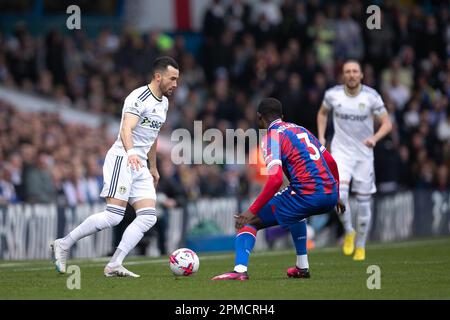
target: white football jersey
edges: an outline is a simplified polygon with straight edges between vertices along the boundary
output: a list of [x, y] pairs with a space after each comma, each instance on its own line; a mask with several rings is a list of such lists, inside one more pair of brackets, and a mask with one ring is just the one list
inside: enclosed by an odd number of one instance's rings
[[[155, 96], [147, 85], [146, 85], [132, 91], [125, 99], [122, 114], [122, 119], [119, 127], [122, 128], [124, 113], [130, 113], [139, 117], [139, 121], [135, 128], [132, 131], [133, 148], [137, 151], [137, 155], [141, 158], [145, 160], [147, 159], [147, 154], [158, 136], [161, 126], [165, 123], [168, 109], [168, 99], [164, 95], [161, 100]], [[109, 151], [117, 154], [122, 155], [125, 151], [120, 134], [120, 128], [117, 139]]]
[[326, 90], [322, 105], [327, 109], [333, 112], [334, 135], [331, 144], [331, 153], [337, 152], [354, 159], [362, 160], [373, 159], [373, 149], [364, 145], [363, 141], [374, 135], [374, 115], [380, 115], [387, 112], [381, 97], [376, 90], [362, 84], [361, 91], [355, 96], [349, 96], [344, 89], [344, 85], [338, 85]]

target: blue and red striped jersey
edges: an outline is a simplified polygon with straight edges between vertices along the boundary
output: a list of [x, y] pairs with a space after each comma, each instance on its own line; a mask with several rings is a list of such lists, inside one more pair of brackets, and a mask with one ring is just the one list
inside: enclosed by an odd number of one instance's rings
[[303, 127], [295, 124], [276, 120], [269, 126], [267, 134], [262, 141], [261, 145], [265, 161], [268, 169], [276, 164], [282, 165], [284, 173], [289, 180], [294, 191], [299, 194], [308, 194], [319, 193], [326, 194], [338, 192], [338, 184], [326, 162], [322, 153], [325, 149], [313, 134]]

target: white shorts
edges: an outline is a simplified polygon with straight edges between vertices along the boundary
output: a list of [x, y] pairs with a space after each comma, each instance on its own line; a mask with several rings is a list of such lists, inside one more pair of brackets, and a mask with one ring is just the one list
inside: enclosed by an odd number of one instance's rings
[[[150, 173], [147, 167], [141, 167], [138, 171], [130, 169], [132, 168], [127, 165], [127, 155], [118, 155], [108, 152], [103, 167], [103, 176], [104, 182], [100, 197], [106, 198], [108, 197], [118, 199], [125, 201], [129, 201], [133, 202], [134, 199], [151, 199], [156, 200], [156, 194], [153, 182], [153, 178]], [[142, 165], [146, 165], [146, 161], [141, 161]]]
[[361, 160], [357, 160], [335, 150], [332, 155], [336, 162], [338, 166], [339, 177], [340, 181], [352, 181], [352, 186], [351, 191], [362, 194], [372, 194], [376, 192], [375, 178], [374, 169], [374, 164], [373, 159]]

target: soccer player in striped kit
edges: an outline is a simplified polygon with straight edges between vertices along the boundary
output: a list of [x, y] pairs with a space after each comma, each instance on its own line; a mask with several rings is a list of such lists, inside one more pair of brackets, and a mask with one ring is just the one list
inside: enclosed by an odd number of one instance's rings
[[[328, 152], [308, 130], [295, 124], [282, 121], [282, 104], [275, 98], [266, 98], [259, 104], [257, 116], [260, 128], [268, 130], [261, 144], [263, 151], [269, 177], [261, 193], [246, 212], [235, 216], [237, 233], [235, 244], [235, 266], [233, 271], [216, 276], [212, 280], [248, 280], [247, 268], [250, 254], [255, 244], [257, 231], [271, 226], [278, 225], [290, 231], [297, 253], [296, 265], [287, 270], [287, 276], [295, 278], [309, 278], [310, 274], [306, 246], [307, 239], [306, 228], [306, 218], [312, 215], [327, 213], [336, 206], [339, 212], [346, 210], [339, 201], [339, 178], [336, 163]], [[291, 184], [283, 190], [277, 193], [283, 182], [283, 171]]]
[[123, 218], [127, 203], [133, 206], [136, 212], [136, 217], [124, 232], [120, 243], [111, 259], [104, 269], [105, 276], [136, 277], [140, 276], [123, 267], [122, 263], [127, 254], [136, 246], [143, 236], [157, 221], [156, 212], [156, 196], [155, 187], [160, 177], [156, 165], [156, 152], [157, 140], [160, 129], [166, 120], [168, 108], [168, 101], [167, 96], [171, 95], [177, 86], [177, 81], [179, 77], [179, 68], [177, 63], [173, 58], [165, 56], [155, 59], [152, 66], [152, 79], [150, 83], [131, 92], [124, 101], [119, 133], [116, 141], [107, 153], [103, 168], [104, 185], [100, 196], [105, 198], [107, 205], [105, 210], [90, 216], [76, 228], [63, 238], [55, 240], [51, 245], [55, 266], [58, 272], [66, 273], [66, 263], [70, 248], [79, 240], [104, 229], [118, 225]]
[[[347, 209], [340, 217], [345, 229], [345, 234], [343, 246], [343, 254], [352, 255], [355, 261], [365, 261], [365, 247], [371, 220], [371, 202], [372, 194], [376, 192], [373, 149], [378, 141], [388, 134], [393, 128], [388, 114], [381, 97], [375, 90], [361, 83], [363, 76], [359, 62], [352, 60], [348, 60], [343, 65], [343, 78], [344, 84], [335, 86], [327, 90], [317, 117], [318, 129], [318, 136], [321, 143], [325, 145], [325, 133], [328, 114], [333, 111], [334, 136], [331, 142], [330, 151], [338, 165], [340, 180], [340, 196]], [[352, 223], [352, 218], [348, 202], [350, 183], [352, 181], [352, 191], [356, 193], [357, 207], [357, 228], [355, 233]], [[374, 133], [374, 117], [381, 123], [380, 128]]]

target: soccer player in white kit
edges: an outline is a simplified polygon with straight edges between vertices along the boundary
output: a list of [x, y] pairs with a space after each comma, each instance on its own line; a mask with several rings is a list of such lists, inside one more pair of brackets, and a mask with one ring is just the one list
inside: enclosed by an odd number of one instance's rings
[[[381, 97], [376, 90], [361, 84], [363, 76], [360, 63], [354, 60], [347, 60], [343, 66], [343, 85], [334, 86], [326, 91], [322, 104], [317, 116], [318, 132], [318, 137], [321, 143], [325, 145], [325, 135], [328, 113], [333, 112], [334, 135], [331, 144], [331, 153], [338, 165], [340, 181], [340, 196], [347, 209], [343, 214], [339, 215], [345, 230], [343, 249], [344, 255], [353, 255], [354, 260], [360, 261], [365, 259], [365, 246], [371, 219], [371, 197], [376, 191], [374, 171], [374, 160], [373, 149], [378, 141], [388, 134], [393, 128], [388, 114]], [[356, 193], [357, 205], [357, 232], [353, 229], [350, 206], [348, 202], [350, 181], [352, 181], [352, 191]], [[375, 134], [374, 132], [374, 117], [380, 121], [381, 125]]]
[[160, 177], [156, 165], [156, 149], [159, 130], [166, 120], [168, 105], [167, 96], [171, 95], [177, 86], [177, 81], [179, 77], [179, 68], [177, 63], [173, 58], [165, 56], [155, 59], [152, 68], [152, 79], [150, 83], [134, 90], [125, 99], [123, 108], [119, 136], [107, 153], [103, 168], [103, 174], [104, 184], [100, 196], [105, 198], [107, 205], [105, 211], [91, 215], [65, 237], [54, 241], [51, 246], [57, 272], [66, 273], [66, 262], [70, 248], [79, 240], [104, 229], [118, 225], [123, 218], [127, 203], [133, 206], [136, 212], [136, 217], [124, 232], [120, 243], [111, 259], [104, 269], [105, 276], [140, 277], [123, 267], [122, 263], [127, 254], [136, 246], [143, 236], [157, 221], [156, 212], [156, 196], [155, 187]]

